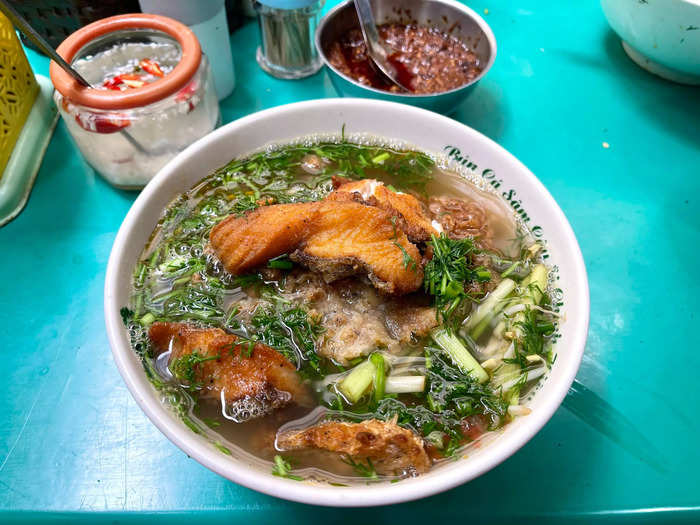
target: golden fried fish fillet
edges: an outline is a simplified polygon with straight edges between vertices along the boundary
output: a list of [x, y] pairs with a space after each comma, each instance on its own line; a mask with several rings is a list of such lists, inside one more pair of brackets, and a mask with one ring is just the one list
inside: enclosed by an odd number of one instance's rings
[[210, 235], [211, 244], [229, 272], [237, 275], [266, 263], [269, 259], [294, 250], [310, 235], [321, 203], [317, 202], [286, 204], [263, 206], [241, 217], [232, 214], [213, 228]]
[[386, 422], [372, 419], [357, 423], [352, 423], [332, 421], [319, 423], [306, 429], [278, 433], [276, 443], [277, 447], [282, 450], [289, 450], [315, 448], [347, 455], [354, 459], [370, 459], [380, 474], [397, 474], [405, 472], [413, 474], [425, 472], [430, 468], [431, 461], [426, 452], [422, 439], [412, 431], [401, 427], [392, 421]]
[[149, 336], [159, 354], [172, 349], [169, 361], [172, 370], [174, 361], [195, 353], [202, 358], [219, 356], [218, 358], [191, 364], [194, 382], [201, 386], [200, 398], [223, 399], [232, 418], [239, 421], [263, 415], [292, 401], [305, 406], [311, 404], [311, 396], [294, 367], [286, 358], [269, 346], [259, 343], [255, 344], [248, 357], [248, 343], [237, 344], [238, 338], [217, 328], [199, 328], [183, 323], [168, 323], [156, 322], [149, 328]]
[[353, 202], [331, 202], [322, 202], [314, 231], [291, 257], [313, 270], [329, 276], [328, 282], [359, 273], [366, 273], [374, 286], [385, 293], [399, 295], [415, 291], [422, 285], [423, 277], [420, 252], [392, 222], [389, 214], [381, 209], [369, 207]]
[[373, 179], [365, 179], [357, 181], [347, 181], [347, 179], [335, 178], [334, 183], [336, 190], [327, 196], [327, 200], [337, 200], [342, 201], [349, 200], [376, 207], [386, 210], [396, 219], [398, 227], [404, 231], [412, 242], [418, 243], [430, 241], [431, 235], [440, 233], [434, 228], [428, 212], [424, 205], [416, 198], [409, 194], [392, 191], [381, 182]]
[[240, 274], [262, 264], [271, 258], [286, 253], [294, 260], [324, 275], [327, 282], [358, 274], [367, 274], [374, 286], [386, 293], [399, 295], [415, 291], [421, 286], [423, 278], [421, 255], [416, 246], [409, 241], [405, 233], [396, 227], [388, 211], [350, 201], [321, 201], [305, 203], [264, 206], [243, 217], [229, 217], [214, 227], [210, 235], [211, 244], [227, 271], [234, 274]]

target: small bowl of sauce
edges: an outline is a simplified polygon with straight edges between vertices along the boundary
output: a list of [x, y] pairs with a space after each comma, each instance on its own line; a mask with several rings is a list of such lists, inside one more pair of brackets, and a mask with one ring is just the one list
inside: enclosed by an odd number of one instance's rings
[[472, 10], [457, 3], [443, 0], [384, 0], [372, 3], [380, 37], [389, 54], [388, 59], [396, 68], [400, 82], [410, 90], [403, 91], [380, 73], [369, 58], [352, 0], [347, 0], [332, 10], [321, 20], [316, 35], [316, 44], [335, 88], [341, 96], [358, 96], [403, 102], [443, 113], [452, 113], [493, 63], [496, 53], [495, 39], [488, 25]]

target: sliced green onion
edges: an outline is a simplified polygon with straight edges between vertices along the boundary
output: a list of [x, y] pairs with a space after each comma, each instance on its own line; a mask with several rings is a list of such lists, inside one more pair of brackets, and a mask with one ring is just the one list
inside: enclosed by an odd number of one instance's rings
[[406, 376], [390, 376], [386, 377], [386, 381], [385, 392], [393, 394], [408, 393], [417, 393], [425, 391], [425, 376], [421, 375], [408, 375]]
[[374, 398], [378, 403], [384, 396], [387, 383], [384, 358], [380, 353], [375, 353], [370, 356], [370, 362], [375, 366], [375, 373], [373, 382], [374, 390]]
[[287, 255], [286, 254], [279, 256], [269, 260], [268, 263], [268, 268], [277, 269], [283, 269], [288, 270], [293, 268], [293, 263], [289, 260]]
[[514, 290], [516, 283], [510, 279], [504, 279], [487, 297], [480, 305], [467, 321], [464, 326], [474, 340], [478, 339], [490, 323], [494, 316], [500, 312], [505, 305], [503, 300]]
[[148, 312], [142, 317], [141, 317], [140, 321], [139, 321], [142, 326], [149, 326], [155, 321], [155, 317], [152, 313]]
[[431, 334], [433, 339], [450, 357], [454, 363], [480, 383], [488, 381], [489, 377], [487, 373], [470, 353], [456, 335], [443, 328], [434, 330]]
[[388, 152], [384, 152], [372, 158], [372, 163], [375, 164], [383, 164], [383, 162], [389, 158], [390, 158], [390, 154]]
[[373, 383], [376, 373], [376, 367], [369, 359], [353, 368], [351, 372], [339, 383], [337, 388], [350, 403], [357, 403]]

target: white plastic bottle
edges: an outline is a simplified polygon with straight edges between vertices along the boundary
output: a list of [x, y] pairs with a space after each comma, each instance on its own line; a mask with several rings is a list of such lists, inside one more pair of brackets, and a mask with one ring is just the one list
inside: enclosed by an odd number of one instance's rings
[[230, 95], [235, 86], [234, 68], [225, 9], [225, 0], [138, 0], [143, 12], [163, 15], [177, 20], [188, 26], [198, 38], [203, 51], [207, 56], [211, 65], [218, 99], [220, 100]]

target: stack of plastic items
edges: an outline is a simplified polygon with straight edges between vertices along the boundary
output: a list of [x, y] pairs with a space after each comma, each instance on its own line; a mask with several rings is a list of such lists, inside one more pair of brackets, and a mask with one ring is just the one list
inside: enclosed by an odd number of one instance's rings
[[56, 107], [51, 100], [52, 86], [48, 78], [34, 75], [11, 23], [4, 15], [0, 14], [0, 227], [19, 214], [27, 200], [57, 119]]

